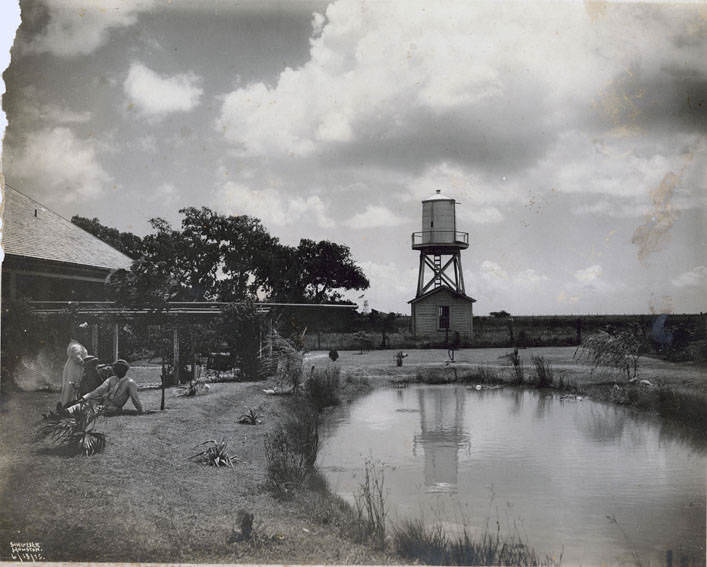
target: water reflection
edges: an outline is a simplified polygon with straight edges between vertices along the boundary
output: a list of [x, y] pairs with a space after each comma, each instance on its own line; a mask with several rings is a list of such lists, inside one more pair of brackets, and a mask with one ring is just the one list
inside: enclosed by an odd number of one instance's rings
[[453, 387], [441, 387], [426, 389], [418, 389], [417, 393], [420, 419], [420, 433], [414, 436], [413, 454], [417, 455], [417, 449], [421, 444], [424, 454], [424, 484], [428, 492], [456, 492], [458, 483], [459, 449], [470, 445], [469, 435], [464, 426], [466, 393], [463, 388]]
[[620, 564], [638, 556], [642, 564], [664, 564], [667, 550], [689, 558], [691, 564], [703, 564], [705, 523], [705, 455], [683, 430], [653, 416], [585, 399], [571, 401], [529, 390], [513, 389], [471, 391], [455, 386], [414, 386], [401, 390], [378, 390], [346, 407], [339, 407], [327, 420], [329, 426], [321, 438], [320, 464], [333, 490], [349, 499], [358, 490], [364, 459], [372, 457], [385, 465], [386, 496], [392, 518], [433, 518], [440, 523], [459, 523], [460, 516], [467, 525], [483, 527], [491, 519], [488, 488], [491, 484], [499, 502], [509, 502], [509, 516], [498, 517], [508, 526], [522, 525], [523, 537], [540, 552], [564, 552], [568, 564]]

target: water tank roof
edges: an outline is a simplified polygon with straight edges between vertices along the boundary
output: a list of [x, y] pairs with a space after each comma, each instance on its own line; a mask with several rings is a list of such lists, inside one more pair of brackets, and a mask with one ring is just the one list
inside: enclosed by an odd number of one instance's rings
[[455, 201], [455, 199], [446, 196], [442, 194], [441, 194], [440, 190], [436, 190], [435, 194], [423, 200], [422, 202], [437, 201]]

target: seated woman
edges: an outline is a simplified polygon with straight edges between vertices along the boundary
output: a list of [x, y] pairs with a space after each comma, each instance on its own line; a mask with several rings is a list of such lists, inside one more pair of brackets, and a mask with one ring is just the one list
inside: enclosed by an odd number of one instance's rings
[[94, 390], [84, 395], [78, 402], [86, 401], [98, 404], [103, 406], [103, 410], [106, 415], [116, 415], [121, 413], [123, 408], [129, 397], [138, 413], [143, 413], [143, 407], [138, 396], [137, 386], [135, 382], [126, 375], [129, 368], [128, 363], [122, 359], [116, 361], [112, 366], [113, 374]]

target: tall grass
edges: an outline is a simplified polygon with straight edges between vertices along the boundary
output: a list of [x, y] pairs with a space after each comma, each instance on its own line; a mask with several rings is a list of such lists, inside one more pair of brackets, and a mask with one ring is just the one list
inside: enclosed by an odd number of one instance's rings
[[313, 406], [316, 411], [321, 412], [324, 408], [338, 405], [340, 401], [338, 393], [340, 382], [340, 367], [328, 367], [324, 369], [312, 368], [304, 386], [306, 395], [310, 404]]
[[518, 538], [510, 539], [501, 536], [499, 522], [495, 533], [487, 531], [476, 539], [465, 529], [458, 536], [448, 536], [438, 524], [427, 528], [420, 519], [405, 522], [394, 530], [393, 540], [396, 551], [404, 558], [432, 565], [513, 565], [526, 566], [551, 565], [555, 563], [550, 557], [539, 558], [534, 550]]
[[284, 496], [289, 494], [293, 489], [301, 487], [313, 472], [319, 446], [318, 419], [317, 412], [308, 404], [293, 403], [290, 407], [291, 411], [286, 419], [276, 427], [274, 431], [265, 437], [265, 443], [266, 469], [268, 478], [267, 484], [277, 495]]
[[477, 366], [471, 373], [460, 376], [459, 381], [463, 383], [488, 384], [499, 384], [503, 382], [503, 380], [496, 369], [486, 366]]
[[554, 380], [554, 373], [550, 362], [541, 356], [532, 356], [531, 360], [535, 369], [536, 377], [536, 383], [537, 387], [552, 387]]
[[511, 363], [512, 367], [512, 378], [511, 383], [518, 385], [522, 385], [525, 381], [525, 369], [518, 352], [517, 347], [513, 352], [508, 354], [507, 356]]
[[355, 495], [355, 506], [360, 525], [363, 531], [363, 536], [381, 549], [385, 548], [386, 518], [387, 514], [384, 495], [384, 475], [382, 466], [378, 467], [375, 463], [367, 459], [365, 463], [364, 476]]

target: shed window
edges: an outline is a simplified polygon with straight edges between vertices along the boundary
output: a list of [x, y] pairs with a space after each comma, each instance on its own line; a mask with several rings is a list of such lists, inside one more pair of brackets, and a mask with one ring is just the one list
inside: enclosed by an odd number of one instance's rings
[[450, 309], [448, 305], [438, 306], [438, 329], [449, 329], [450, 325], [449, 326], [450, 320]]

